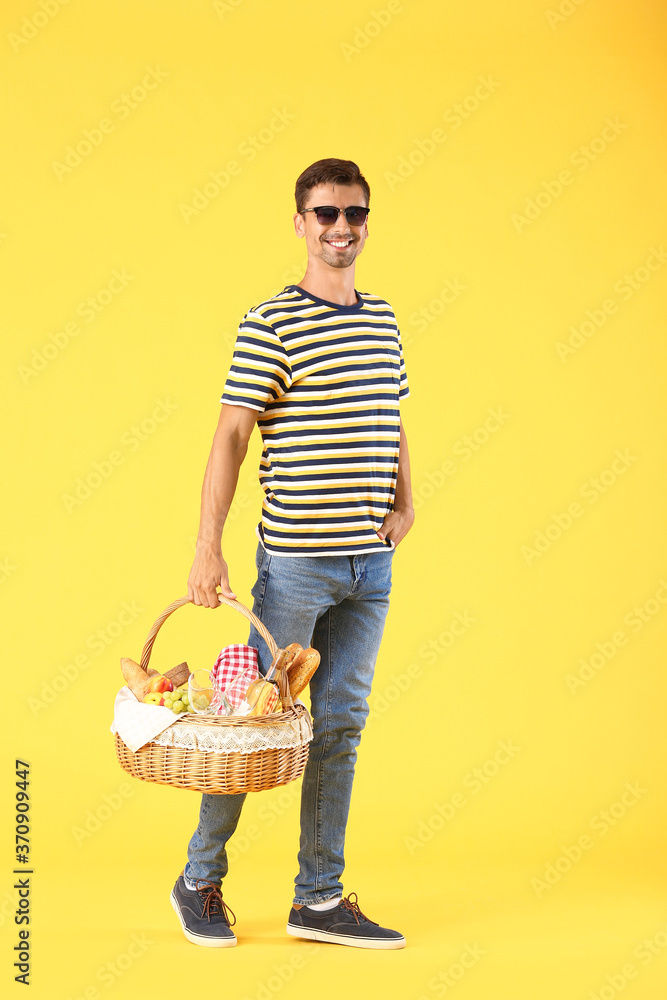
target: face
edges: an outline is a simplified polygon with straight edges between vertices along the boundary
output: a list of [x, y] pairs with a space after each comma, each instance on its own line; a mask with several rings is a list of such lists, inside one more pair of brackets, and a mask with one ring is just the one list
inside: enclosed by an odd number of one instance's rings
[[[304, 216], [295, 212], [294, 219], [295, 231], [299, 237], [306, 239], [309, 258], [318, 258], [325, 264], [335, 268], [348, 268], [360, 254], [368, 234], [367, 222], [362, 226], [350, 226], [344, 214], [339, 214], [337, 221], [328, 226], [319, 225], [315, 212], [306, 212]], [[311, 208], [328, 205], [343, 209], [353, 206], [367, 206], [363, 190], [359, 184], [345, 185], [322, 184], [310, 190], [304, 208]]]

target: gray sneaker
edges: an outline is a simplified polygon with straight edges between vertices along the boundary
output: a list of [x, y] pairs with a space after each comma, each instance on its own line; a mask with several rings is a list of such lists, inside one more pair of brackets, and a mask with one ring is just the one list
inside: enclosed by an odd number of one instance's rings
[[230, 927], [236, 922], [235, 916], [222, 898], [220, 886], [206, 880], [197, 880], [195, 891], [188, 889], [182, 872], [174, 886], [170, 898], [173, 907], [181, 923], [185, 936], [191, 943], [208, 947], [233, 947], [238, 941]]
[[404, 936], [396, 931], [381, 927], [363, 914], [358, 905], [356, 893], [352, 893], [340, 901], [336, 907], [322, 911], [314, 910], [305, 905], [293, 906], [288, 919], [286, 930], [289, 935], [300, 938], [370, 949], [399, 949], [405, 947], [406, 942]]

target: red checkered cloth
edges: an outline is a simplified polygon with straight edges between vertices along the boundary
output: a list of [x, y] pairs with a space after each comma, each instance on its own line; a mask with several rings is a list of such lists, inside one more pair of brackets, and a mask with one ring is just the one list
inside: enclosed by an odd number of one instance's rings
[[[258, 661], [258, 654], [256, 648], [241, 644], [234, 644], [226, 647], [221, 651], [211, 671], [211, 676], [217, 690], [223, 694], [233, 710], [237, 709], [241, 702], [250, 683], [259, 678]], [[225, 708], [220, 708], [223, 713]]]

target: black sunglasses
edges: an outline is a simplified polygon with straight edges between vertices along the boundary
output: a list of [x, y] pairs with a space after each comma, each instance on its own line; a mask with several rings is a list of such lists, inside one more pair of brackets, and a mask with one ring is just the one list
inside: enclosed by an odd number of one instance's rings
[[365, 223], [370, 210], [369, 208], [354, 206], [349, 207], [343, 210], [332, 206], [323, 206], [302, 210], [301, 214], [308, 212], [315, 212], [319, 224], [327, 226], [335, 223], [342, 212], [345, 216], [347, 221], [350, 226], [361, 226]]

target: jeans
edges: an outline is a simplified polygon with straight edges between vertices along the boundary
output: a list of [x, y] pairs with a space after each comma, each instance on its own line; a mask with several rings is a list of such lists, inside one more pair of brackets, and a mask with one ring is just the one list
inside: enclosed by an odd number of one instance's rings
[[[344, 868], [344, 845], [358, 744], [369, 711], [367, 702], [389, 603], [393, 549], [361, 555], [312, 557], [274, 556], [266, 552], [260, 542], [257, 551], [257, 580], [252, 590], [254, 612], [281, 648], [293, 642], [318, 649], [322, 661], [309, 683], [314, 734], [302, 781], [298, 865], [294, 902], [304, 904], [324, 902], [343, 893], [341, 878]], [[185, 875], [190, 880], [205, 879], [220, 884], [229, 870], [225, 845], [236, 829], [245, 797], [245, 793], [230, 795], [203, 794], [198, 827], [190, 840]], [[264, 674], [272, 660], [266, 644], [252, 625], [248, 644], [258, 649], [260, 670]]]

